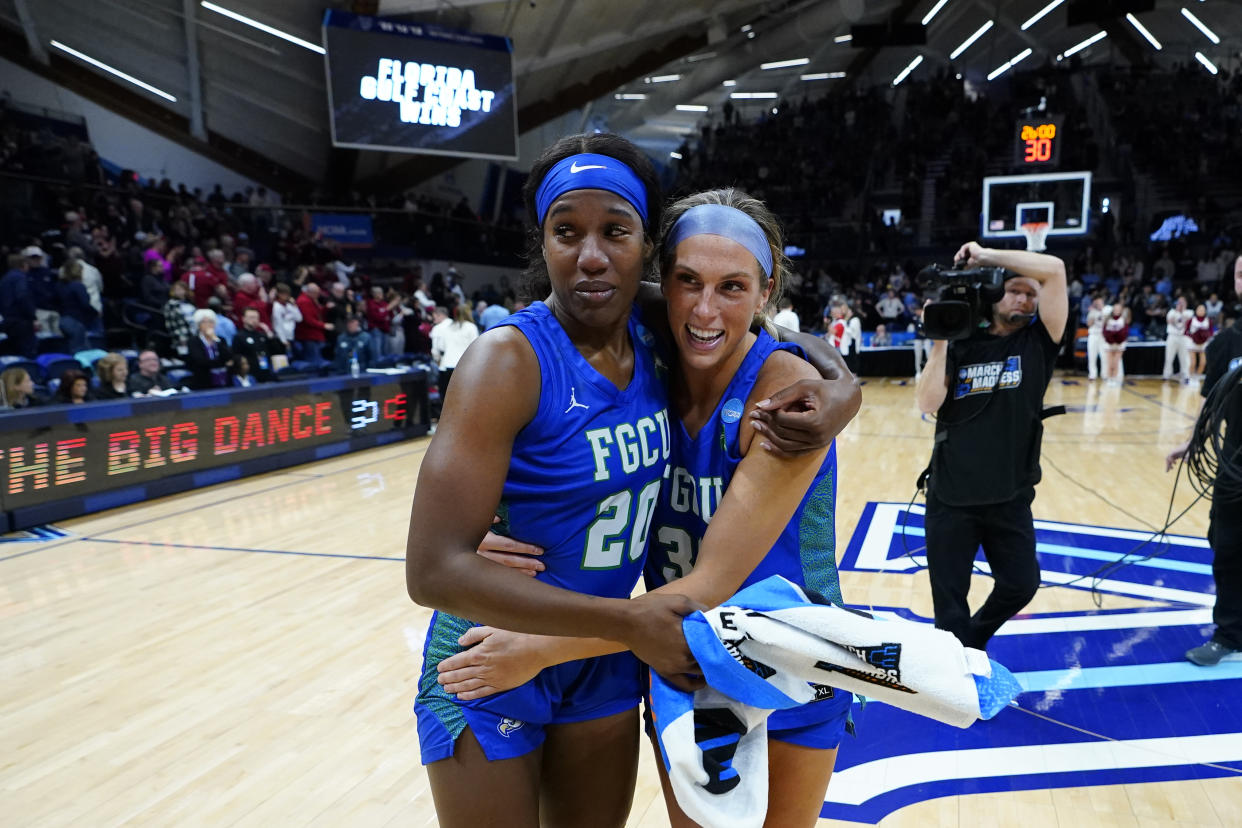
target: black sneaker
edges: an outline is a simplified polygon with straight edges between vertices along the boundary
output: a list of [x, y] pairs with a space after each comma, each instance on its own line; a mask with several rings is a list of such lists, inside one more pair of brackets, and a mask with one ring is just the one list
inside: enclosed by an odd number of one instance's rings
[[1185, 657], [1194, 664], [1201, 666], [1214, 666], [1224, 657], [1240, 651], [1228, 647], [1215, 640], [1211, 640], [1186, 652]]

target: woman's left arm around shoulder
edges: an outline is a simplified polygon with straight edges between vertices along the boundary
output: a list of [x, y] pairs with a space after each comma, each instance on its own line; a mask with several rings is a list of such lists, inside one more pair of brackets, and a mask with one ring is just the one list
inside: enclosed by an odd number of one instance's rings
[[861, 389], [838, 351], [822, 338], [777, 327], [778, 341], [796, 343], [807, 355], [806, 363], [815, 370], [801, 373], [801, 378], [775, 388], [771, 394], [757, 400], [749, 414], [749, 420], [762, 438], [760, 447], [780, 454], [795, 455], [805, 452], [814, 452], [827, 447], [860, 410], [862, 398]]

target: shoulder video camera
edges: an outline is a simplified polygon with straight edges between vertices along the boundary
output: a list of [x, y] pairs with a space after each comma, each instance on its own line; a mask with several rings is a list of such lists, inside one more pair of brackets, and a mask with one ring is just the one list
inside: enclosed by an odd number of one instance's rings
[[1004, 296], [1004, 283], [1009, 273], [1006, 269], [997, 267], [984, 267], [965, 269], [947, 268], [934, 264], [925, 268], [916, 275], [916, 282], [925, 292], [934, 294], [934, 301], [925, 307], [922, 322], [925, 335], [932, 339], [955, 340], [968, 338], [981, 323], [991, 319], [991, 306]]

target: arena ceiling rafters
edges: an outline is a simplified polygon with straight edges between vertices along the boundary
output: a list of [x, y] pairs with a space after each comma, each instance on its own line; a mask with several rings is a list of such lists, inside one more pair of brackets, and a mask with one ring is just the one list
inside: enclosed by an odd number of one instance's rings
[[[1242, 5], [1224, 0], [1156, 0], [1155, 9], [1105, 24], [1066, 25], [1067, 2], [1044, 0], [709, 0], [602, 2], [597, 0], [379, 0], [378, 14], [511, 37], [515, 51], [520, 129], [527, 130], [574, 111], [583, 111], [578, 123], [624, 132], [657, 152], [675, 146], [703, 117], [730, 102], [742, 109], [774, 105], [784, 98], [826, 94], [852, 84], [891, 84], [910, 66], [910, 79], [927, 79], [941, 72], [959, 73], [982, 86], [1008, 63], [1032, 65], [1064, 58], [1089, 62], [1191, 63], [1209, 72], [1196, 53], [1221, 71], [1237, 71], [1242, 47]], [[91, 73], [125, 88], [168, 128], [193, 134], [199, 121], [215, 143], [244, 150], [291, 174], [321, 182], [332, 166], [322, 55], [307, 46], [318, 44], [324, 3], [303, 0], [75, 0], [0, 0], [0, 34], [28, 66], [60, 67], [61, 83]], [[884, 23], [893, 20], [923, 26], [926, 44], [863, 49], [847, 39], [853, 25]], [[369, 152], [357, 177], [404, 183], [447, 162]], [[125, 85], [51, 41], [107, 64], [164, 92], [164, 96]], [[299, 44], [225, 14], [240, 15], [307, 43]]]

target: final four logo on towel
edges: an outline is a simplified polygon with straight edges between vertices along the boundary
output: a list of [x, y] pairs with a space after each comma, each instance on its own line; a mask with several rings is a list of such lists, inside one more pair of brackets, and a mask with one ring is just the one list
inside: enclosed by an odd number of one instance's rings
[[1020, 386], [1022, 375], [1020, 355], [1013, 355], [1002, 361], [962, 365], [958, 371], [954, 399], [958, 399], [995, 390], [1011, 389]]

